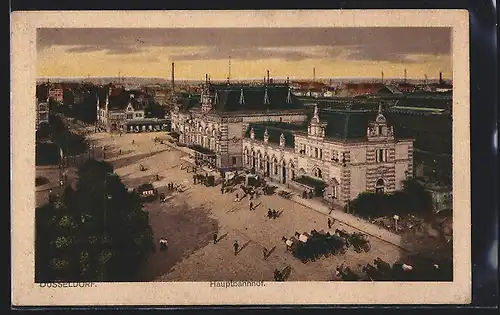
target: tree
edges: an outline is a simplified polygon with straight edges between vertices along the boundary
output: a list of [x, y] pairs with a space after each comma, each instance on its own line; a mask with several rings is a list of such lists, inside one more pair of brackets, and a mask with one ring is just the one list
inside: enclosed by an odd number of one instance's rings
[[148, 213], [143, 211], [141, 201], [137, 194], [128, 192], [118, 176], [114, 174], [112, 166], [105, 162], [90, 160], [77, 171], [79, 177], [76, 190], [70, 188], [66, 189], [60, 202], [46, 204], [36, 210], [36, 239], [35, 266], [37, 282], [56, 281], [135, 281], [137, 270], [154, 249], [153, 238]]
[[430, 213], [433, 208], [432, 196], [425, 188], [422, 184], [415, 179], [408, 179], [403, 182], [403, 191], [405, 195], [405, 206], [410, 213]]

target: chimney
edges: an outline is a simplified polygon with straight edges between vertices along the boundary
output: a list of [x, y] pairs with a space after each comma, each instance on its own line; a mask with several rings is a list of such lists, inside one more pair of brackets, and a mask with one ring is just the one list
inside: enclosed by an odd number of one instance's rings
[[267, 81], [268, 85], [270, 81], [270, 73], [268, 69], [267, 71]]
[[316, 78], [315, 69], [313, 66], [313, 81], [316, 81]]
[[172, 69], [171, 76], [172, 92], [174, 92], [175, 86], [175, 74], [174, 63], [173, 61], [171, 65]]
[[443, 82], [442, 76], [442, 72], [439, 72], [439, 84], [442, 84]]
[[428, 79], [426, 73], [424, 76], [424, 84], [427, 85], [427, 83]]
[[207, 85], [208, 83], [208, 74], [206, 74], [205, 79]]
[[381, 72], [381, 82], [383, 85], [384, 81], [384, 74], [385, 73]]
[[408, 82], [407, 81], [407, 70], [405, 67], [404, 72], [404, 83]]

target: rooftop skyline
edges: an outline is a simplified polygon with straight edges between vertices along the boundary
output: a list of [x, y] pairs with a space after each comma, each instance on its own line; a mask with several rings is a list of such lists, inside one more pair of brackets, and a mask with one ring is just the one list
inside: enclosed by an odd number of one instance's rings
[[205, 29], [201, 28], [139, 29], [76, 29], [66, 28], [37, 30], [37, 77], [87, 77], [110, 76], [171, 78], [171, 63], [175, 62], [175, 78], [189, 80], [203, 80], [207, 72], [213, 80], [225, 80], [230, 73], [232, 80], [264, 78], [268, 69], [272, 78], [313, 79], [313, 70], [316, 78], [343, 77], [381, 77], [382, 71], [385, 78], [402, 78], [406, 68], [407, 78], [437, 78], [441, 70], [445, 79], [451, 79], [452, 74], [451, 55], [451, 28], [407, 28], [229, 28]]

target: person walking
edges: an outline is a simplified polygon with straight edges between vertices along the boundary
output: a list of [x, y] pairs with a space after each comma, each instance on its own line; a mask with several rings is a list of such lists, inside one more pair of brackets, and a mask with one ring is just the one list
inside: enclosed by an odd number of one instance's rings
[[263, 251], [263, 256], [264, 260], [266, 260], [268, 253], [267, 247], [266, 249], [264, 246]]
[[224, 194], [224, 185], [222, 185], [221, 188], [221, 194]]
[[234, 255], [236, 256], [238, 252], [239, 245], [237, 241], [238, 240], [236, 240], [233, 245], [234, 249]]
[[328, 218], [328, 227], [330, 230], [332, 226], [332, 222], [331, 218]]
[[252, 200], [249, 205], [249, 210], [252, 211], [254, 206]]
[[233, 201], [238, 202], [239, 200], [239, 195], [240, 194], [236, 193], [235, 200]]
[[213, 234], [213, 243], [216, 244], [218, 239], [218, 236], [216, 232]]

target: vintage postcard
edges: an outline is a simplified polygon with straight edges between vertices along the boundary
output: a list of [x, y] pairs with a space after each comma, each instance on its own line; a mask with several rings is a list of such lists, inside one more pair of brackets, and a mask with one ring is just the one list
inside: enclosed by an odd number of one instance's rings
[[16, 306], [119, 306], [329, 304], [466, 304], [471, 302], [468, 13], [461, 10], [382, 10], [300, 11], [212, 11], [18, 12], [12, 13], [12, 116], [12, 303]]

